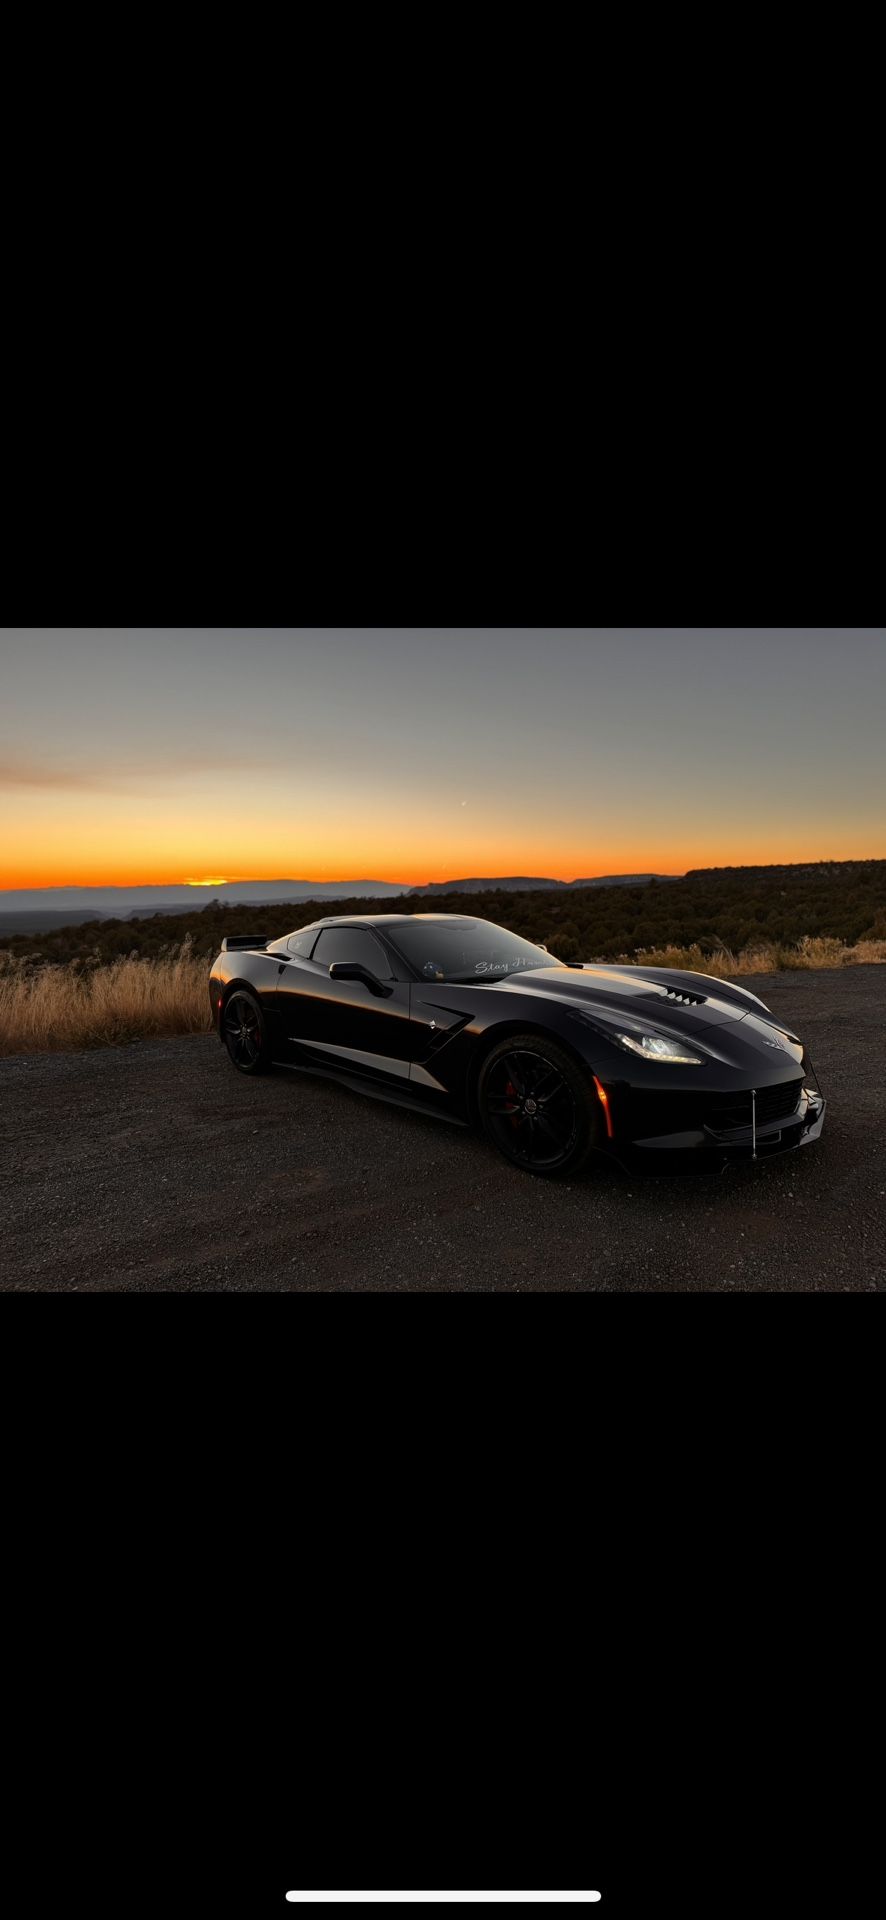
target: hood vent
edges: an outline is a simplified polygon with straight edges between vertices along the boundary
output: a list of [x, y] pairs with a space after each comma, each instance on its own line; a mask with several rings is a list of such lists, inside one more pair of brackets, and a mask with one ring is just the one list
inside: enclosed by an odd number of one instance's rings
[[705, 1004], [707, 996], [687, 991], [671, 988], [666, 990], [666, 998], [671, 1003], [697, 1006]]

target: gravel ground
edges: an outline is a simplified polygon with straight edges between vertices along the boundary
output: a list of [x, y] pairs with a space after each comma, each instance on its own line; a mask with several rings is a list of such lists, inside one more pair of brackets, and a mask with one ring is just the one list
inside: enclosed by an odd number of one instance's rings
[[886, 967], [859, 967], [830, 972], [793, 972], [753, 980], [753, 989], [808, 1043], [829, 1104], [821, 1141], [781, 1161], [732, 1168], [722, 1177], [638, 1179], [602, 1165], [570, 1185], [534, 1179], [510, 1167], [485, 1142], [466, 1132], [284, 1069], [258, 1081], [235, 1075], [216, 1039], [194, 1036], [98, 1051], [0, 1060], [0, 1290], [299, 1290], [884, 1290], [886, 1281]]

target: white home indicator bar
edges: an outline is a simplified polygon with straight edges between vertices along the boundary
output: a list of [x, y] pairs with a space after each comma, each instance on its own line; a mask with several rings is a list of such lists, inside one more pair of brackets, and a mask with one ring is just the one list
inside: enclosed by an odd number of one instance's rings
[[442, 1892], [438, 1891], [420, 1892], [301, 1892], [291, 1891], [286, 1894], [287, 1902], [362, 1903], [400, 1903], [423, 1902], [447, 1903], [502, 1902], [541, 1903], [568, 1903], [599, 1902], [602, 1896], [599, 1891], [573, 1892], [560, 1891], [546, 1892]]

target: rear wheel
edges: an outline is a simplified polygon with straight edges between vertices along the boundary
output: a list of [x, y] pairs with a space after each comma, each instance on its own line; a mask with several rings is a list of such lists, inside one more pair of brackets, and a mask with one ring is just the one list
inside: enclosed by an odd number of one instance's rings
[[225, 1002], [222, 1015], [222, 1033], [231, 1062], [240, 1071], [246, 1073], [259, 1073], [267, 1070], [271, 1063], [266, 1023], [260, 1005], [253, 994], [244, 989], [236, 989]]
[[479, 1109], [486, 1135], [508, 1159], [525, 1170], [542, 1175], [574, 1175], [584, 1167], [601, 1138], [599, 1104], [580, 1066], [560, 1047], [536, 1034], [518, 1034], [499, 1043], [482, 1063], [478, 1086]]

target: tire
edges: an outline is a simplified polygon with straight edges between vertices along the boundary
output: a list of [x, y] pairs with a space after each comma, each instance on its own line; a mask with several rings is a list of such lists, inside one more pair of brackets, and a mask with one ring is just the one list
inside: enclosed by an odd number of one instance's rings
[[222, 1033], [230, 1060], [238, 1071], [250, 1074], [266, 1072], [272, 1063], [266, 1022], [260, 1004], [252, 992], [244, 988], [237, 988], [229, 995], [222, 1010]]
[[477, 1090], [479, 1111], [485, 1134], [505, 1157], [525, 1171], [548, 1177], [574, 1175], [583, 1170], [602, 1138], [600, 1105], [580, 1065], [563, 1049], [537, 1032], [510, 1036], [492, 1049], [481, 1065]]

